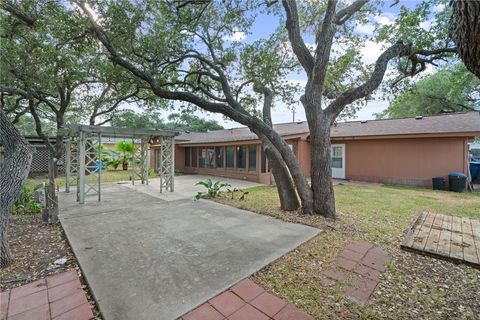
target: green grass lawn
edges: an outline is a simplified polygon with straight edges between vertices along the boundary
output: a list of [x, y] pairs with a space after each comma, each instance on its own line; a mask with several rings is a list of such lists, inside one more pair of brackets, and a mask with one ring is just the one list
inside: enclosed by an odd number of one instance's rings
[[[274, 187], [258, 187], [249, 189], [245, 200], [239, 201], [240, 193], [236, 194], [233, 200], [227, 194], [216, 200], [237, 207], [272, 216], [287, 221], [310, 225], [323, 229], [323, 233], [278, 260], [254, 275], [252, 279], [276, 294], [302, 308], [317, 319], [375, 319], [379, 318], [396, 319], [475, 319], [480, 313], [480, 272], [474, 268], [399, 250], [400, 243], [405, 232], [419, 212], [426, 211], [476, 218], [480, 218], [480, 193], [456, 193], [398, 186], [371, 186], [351, 184], [335, 186], [336, 202], [338, 217], [335, 221], [316, 216], [304, 215], [299, 212], [282, 212], [279, 208], [278, 195]], [[344, 247], [355, 239], [366, 239], [385, 249], [392, 255], [392, 259], [368, 305], [363, 308], [344, 299], [338, 287], [324, 287], [320, 285], [320, 272], [328, 267]]]

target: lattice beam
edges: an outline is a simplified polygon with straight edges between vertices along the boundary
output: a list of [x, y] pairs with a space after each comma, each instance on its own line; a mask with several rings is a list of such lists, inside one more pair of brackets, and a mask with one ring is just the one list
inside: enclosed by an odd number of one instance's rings
[[160, 162], [158, 170], [160, 177], [160, 192], [162, 193], [164, 189], [173, 192], [174, 190], [174, 167], [175, 163], [174, 158], [174, 150], [175, 146], [174, 141], [174, 137], [160, 137], [160, 147], [159, 152]]
[[148, 184], [148, 170], [149, 166], [148, 157], [148, 150], [147, 146], [148, 142], [148, 139], [142, 138], [139, 148], [134, 146], [132, 157], [132, 184], [134, 185], [137, 178], [141, 181], [141, 184]]

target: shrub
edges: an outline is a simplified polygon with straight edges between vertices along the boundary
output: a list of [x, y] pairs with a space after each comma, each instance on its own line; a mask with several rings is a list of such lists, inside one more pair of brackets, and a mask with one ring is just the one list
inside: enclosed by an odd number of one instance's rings
[[29, 213], [37, 213], [41, 211], [42, 207], [40, 204], [35, 201], [35, 191], [40, 190], [38, 189], [44, 188], [44, 184], [39, 184], [31, 189], [25, 186], [22, 190], [20, 197], [15, 202], [11, 208], [10, 211], [14, 213], [20, 213], [24, 214]]

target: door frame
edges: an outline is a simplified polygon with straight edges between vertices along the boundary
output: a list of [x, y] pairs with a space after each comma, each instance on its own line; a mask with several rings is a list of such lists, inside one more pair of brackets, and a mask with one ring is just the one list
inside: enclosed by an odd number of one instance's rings
[[[331, 144], [331, 158], [333, 155], [333, 148], [334, 146], [338, 146], [342, 147], [342, 168], [331, 168], [332, 174], [332, 178], [337, 179], [346, 179], [346, 158], [345, 160], [346, 152], [346, 145], [344, 144], [340, 144], [334, 143], [336, 144]], [[334, 173], [334, 169], [335, 171], [335, 176]]]

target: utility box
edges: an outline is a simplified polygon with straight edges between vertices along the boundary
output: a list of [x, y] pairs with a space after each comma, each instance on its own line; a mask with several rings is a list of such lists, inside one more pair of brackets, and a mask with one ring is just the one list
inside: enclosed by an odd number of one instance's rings
[[445, 178], [441, 176], [437, 176], [432, 178], [432, 182], [433, 190], [446, 190], [445, 185]]
[[458, 172], [453, 172], [448, 175], [449, 179], [449, 189], [450, 191], [459, 192], [465, 192], [466, 188], [467, 177], [465, 174]]

